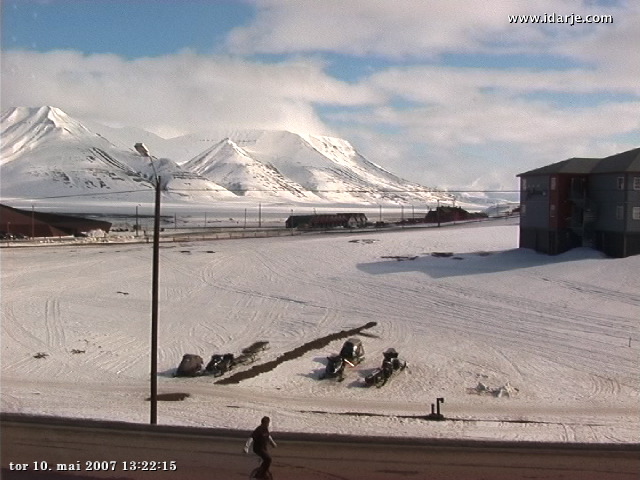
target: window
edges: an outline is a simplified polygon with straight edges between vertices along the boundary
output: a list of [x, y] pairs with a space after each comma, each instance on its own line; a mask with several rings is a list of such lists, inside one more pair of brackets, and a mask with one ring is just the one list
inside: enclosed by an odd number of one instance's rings
[[525, 216], [526, 214], [526, 204], [522, 204], [520, 210], [520, 212], [521, 216]]
[[550, 180], [550, 190], [556, 190], [557, 184], [557, 177], [551, 177]]
[[640, 207], [632, 207], [632, 219], [635, 220], [640, 220]]
[[551, 204], [550, 207], [550, 215], [551, 217], [555, 217], [556, 215], [556, 206], [555, 204]]
[[619, 220], [623, 220], [624, 218], [624, 207], [623, 205], [620, 205], [616, 206], [616, 219]]
[[633, 189], [636, 190], [640, 190], [640, 177], [634, 177], [633, 180]]
[[617, 189], [620, 190], [624, 190], [624, 177], [617, 177]]
[[524, 191], [527, 189], [527, 180], [526, 178], [522, 178], [521, 181], [521, 190]]

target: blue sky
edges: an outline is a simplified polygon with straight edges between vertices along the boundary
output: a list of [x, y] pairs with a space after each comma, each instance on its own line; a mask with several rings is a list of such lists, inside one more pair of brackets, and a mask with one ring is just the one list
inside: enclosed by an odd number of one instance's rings
[[[272, 128], [339, 136], [350, 140], [366, 157], [405, 178], [431, 186], [477, 190], [516, 188], [516, 173], [574, 156], [604, 156], [640, 146], [640, 57], [635, 51], [640, 41], [640, 7], [636, 1], [548, 0], [496, 0], [481, 4], [460, 0], [262, 0], [3, 0], [1, 107], [55, 105], [75, 118], [143, 128], [164, 136], [234, 128]], [[611, 21], [578, 25], [509, 23], [509, 15], [546, 15], [610, 15]]]
[[87, 54], [102, 53], [113, 53], [130, 59], [145, 56], [157, 56], [187, 48], [202, 54], [208, 54], [214, 52], [230, 30], [249, 21], [254, 11], [251, 5], [240, 1], [211, 0], [62, 0], [54, 1], [10, 0], [4, 2], [2, 41], [4, 48], [16, 48], [31, 49], [43, 52], [59, 49], [78, 49]]

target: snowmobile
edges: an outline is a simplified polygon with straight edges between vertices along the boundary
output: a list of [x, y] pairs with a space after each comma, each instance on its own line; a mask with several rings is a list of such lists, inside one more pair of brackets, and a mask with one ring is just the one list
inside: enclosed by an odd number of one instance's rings
[[191, 354], [185, 354], [174, 375], [174, 376], [179, 377], [193, 377], [198, 376], [203, 374], [203, 359], [199, 355]]
[[206, 367], [206, 372], [213, 375], [215, 377], [221, 376], [234, 368], [235, 364], [235, 360], [234, 355], [230, 353], [227, 353], [222, 355], [218, 354], [214, 354], [209, 362]]
[[364, 348], [361, 341], [356, 338], [349, 338], [343, 345], [339, 354], [327, 357], [328, 361], [325, 372], [320, 378], [336, 378], [340, 381], [344, 380], [344, 368], [348, 365], [353, 367], [360, 363], [364, 360]]
[[397, 351], [392, 348], [390, 348], [383, 353], [383, 361], [381, 367], [375, 370], [369, 375], [365, 377], [365, 382], [367, 386], [372, 386], [374, 385], [378, 388], [382, 387], [392, 376], [395, 372], [404, 370], [407, 366], [407, 362], [399, 359]]
[[346, 362], [351, 366], [355, 366], [363, 361], [365, 357], [364, 347], [361, 341], [357, 338], [350, 338], [344, 343], [339, 355]]
[[334, 378], [338, 381], [344, 380], [344, 376], [345, 362], [343, 358], [339, 355], [333, 355], [328, 357], [327, 358], [328, 362], [324, 373], [319, 379]]

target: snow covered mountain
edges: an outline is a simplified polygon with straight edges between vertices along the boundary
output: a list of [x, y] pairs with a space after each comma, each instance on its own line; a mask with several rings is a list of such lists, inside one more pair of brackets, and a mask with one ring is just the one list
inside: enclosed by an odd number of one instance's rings
[[237, 144], [226, 138], [184, 164], [185, 168], [207, 178], [216, 178], [223, 186], [239, 195], [254, 197], [263, 197], [267, 196], [285, 198], [293, 200], [311, 199], [315, 196], [303, 186], [283, 176], [278, 169], [268, 163], [264, 163], [253, 157]]
[[35, 198], [86, 195], [110, 195], [110, 199], [147, 200], [154, 189], [154, 167], [160, 177], [163, 191], [170, 195], [222, 198], [229, 198], [234, 196], [221, 186], [182, 168], [170, 160], [162, 158], [154, 165], [135, 151], [118, 146], [102, 136], [93, 132], [55, 107], [16, 107], [3, 112], [0, 118], [0, 135], [2, 139], [0, 150], [0, 170], [2, 182], [2, 197]]
[[[82, 194], [111, 195], [116, 199], [121, 191], [147, 195], [153, 189], [154, 167], [160, 177], [165, 194], [186, 200], [229, 199], [248, 197], [279, 201], [337, 203], [423, 202], [450, 198], [446, 193], [434, 192], [423, 186], [402, 179], [371, 162], [358, 153], [348, 141], [337, 138], [280, 131], [249, 130], [192, 134], [167, 140], [140, 129], [107, 127], [91, 122], [81, 123], [54, 107], [16, 107], [2, 113], [0, 124], [1, 150], [2, 197], [31, 198]], [[153, 156], [161, 158], [153, 164], [132, 149], [134, 139], [150, 143]]]
[[[339, 138], [311, 135], [301, 135], [286, 131], [253, 131], [233, 132], [184, 164], [184, 167], [217, 182], [231, 190], [244, 192], [248, 195], [269, 193], [307, 199], [312, 198], [335, 202], [422, 201], [438, 198], [425, 187], [402, 179], [371, 162], [358, 153], [348, 141]], [[201, 136], [192, 135], [193, 143], [205, 144]]]

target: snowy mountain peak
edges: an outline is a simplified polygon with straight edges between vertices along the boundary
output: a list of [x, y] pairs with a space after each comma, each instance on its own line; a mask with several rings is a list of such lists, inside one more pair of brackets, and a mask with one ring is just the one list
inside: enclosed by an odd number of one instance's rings
[[5, 124], [9, 124], [33, 129], [56, 129], [66, 133], [79, 134], [90, 134], [89, 130], [79, 122], [73, 119], [60, 109], [52, 106], [44, 106], [40, 107], [17, 107], [10, 109], [3, 114], [1, 119], [4, 130]]
[[7, 110], [0, 117], [0, 132], [3, 140], [0, 152], [4, 195], [8, 197], [29, 198], [64, 195], [90, 195], [117, 194], [138, 202], [148, 198], [148, 193], [153, 187], [151, 180], [155, 174], [155, 169], [160, 172], [163, 190], [169, 194], [183, 198], [222, 198], [235, 196], [217, 184], [183, 169], [170, 159], [164, 158], [151, 165], [147, 158], [135, 153], [131, 147], [118, 147], [104, 137], [93, 132], [58, 108], [47, 106], [38, 108], [18, 107]]
[[73, 119], [57, 107], [44, 106], [42, 107], [15, 107], [4, 112], [0, 118], [0, 128], [3, 140], [0, 152], [2, 159], [0, 164], [6, 163], [14, 159], [23, 149], [34, 150], [44, 141], [50, 139], [76, 139], [94, 135], [79, 122]]
[[233, 140], [227, 137], [184, 164], [183, 168], [216, 182], [239, 195], [246, 196], [276, 196], [294, 199], [302, 199], [315, 196], [307, 192], [303, 186], [282, 175], [280, 171], [271, 164], [259, 160]]

